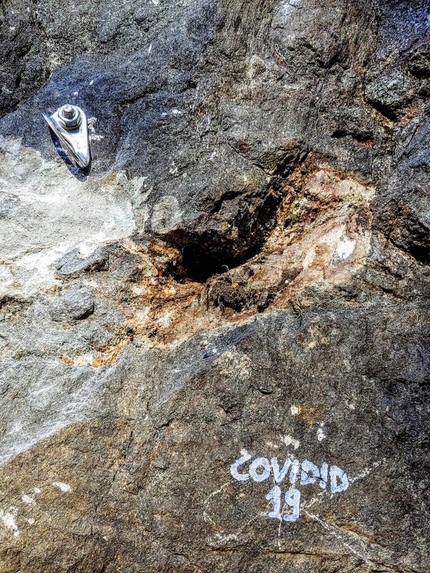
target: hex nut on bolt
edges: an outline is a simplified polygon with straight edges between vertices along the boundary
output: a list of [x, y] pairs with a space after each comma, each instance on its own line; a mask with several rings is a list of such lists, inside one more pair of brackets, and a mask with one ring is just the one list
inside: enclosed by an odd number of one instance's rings
[[78, 128], [81, 122], [81, 115], [80, 110], [76, 107], [70, 104], [66, 104], [59, 109], [58, 113], [59, 119], [65, 129], [69, 130], [73, 130]]

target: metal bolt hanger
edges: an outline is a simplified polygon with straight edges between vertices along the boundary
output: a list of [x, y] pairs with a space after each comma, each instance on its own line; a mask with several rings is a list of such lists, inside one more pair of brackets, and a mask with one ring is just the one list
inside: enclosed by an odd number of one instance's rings
[[70, 104], [66, 104], [58, 109], [55, 113], [50, 116], [42, 114], [50, 129], [58, 140], [65, 154], [75, 167], [84, 170], [90, 165], [91, 157], [87, 119], [85, 113], [78, 107]]

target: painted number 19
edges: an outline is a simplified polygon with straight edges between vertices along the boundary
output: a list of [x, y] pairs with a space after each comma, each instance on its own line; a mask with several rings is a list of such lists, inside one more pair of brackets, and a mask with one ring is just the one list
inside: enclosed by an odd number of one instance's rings
[[[284, 497], [286, 505], [292, 509], [292, 513], [285, 513], [283, 516], [284, 521], [293, 522], [299, 518], [300, 506], [300, 492], [296, 489], [291, 489], [286, 492]], [[278, 486], [274, 486], [266, 496], [266, 500], [272, 501], [273, 505], [273, 511], [269, 512], [268, 516], [272, 518], [282, 519], [281, 506], [281, 488]]]

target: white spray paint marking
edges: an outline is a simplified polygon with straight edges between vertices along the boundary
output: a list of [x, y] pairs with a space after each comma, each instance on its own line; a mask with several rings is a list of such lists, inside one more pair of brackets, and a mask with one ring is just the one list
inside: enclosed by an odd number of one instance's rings
[[354, 251], [357, 241], [343, 237], [339, 241], [336, 248], [336, 253], [338, 257], [342, 260], [346, 260], [351, 256]]
[[239, 467], [241, 466], [251, 459], [253, 457], [245, 450], [241, 450], [241, 457], [230, 467], [231, 475], [238, 481], [248, 481], [250, 477], [249, 474], [243, 474], [238, 472]]
[[332, 494], [344, 492], [349, 488], [350, 481], [345, 471], [335, 465], [330, 465], [324, 462], [319, 466], [308, 460], [302, 462], [292, 457], [288, 457], [282, 462], [276, 457], [269, 458], [263, 457], [256, 457], [253, 461], [251, 455], [245, 450], [241, 450], [241, 457], [230, 466], [230, 473], [235, 480], [242, 482], [252, 481], [256, 483], [264, 482], [272, 478], [275, 484], [282, 484], [288, 481], [291, 487], [284, 492], [279, 485], [275, 485], [266, 495], [265, 499], [271, 502], [272, 508], [267, 514], [269, 518], [274, 518], [288, 522], [293, 522], [300, 518], [300, 508], [301, 494], [297, 487], [318, 484], [322, 490], [326, 490], [329, 485]]
[[18, 537], [20, 533], [15, 520], [17, 513], [17, 507], [10, 507], [9, 512], [5, 512], [0, 509], [0, 519], [7, 528], [13, 531], [13, 536]]
[[[266, 500], [272, 501], [273, 506], [273, 510], [268, 513], [268, 517], [280, 520], [281, 519], [288, 522], [294, 522], [299, 518], [300, 512], [300, 502], [301, 496], [300, 491], [294, 488], [287, 491], [284, 497], [285, 503], [281, 511], [281, 496], [282, 492], [280, 486], [275, 486], [266, 496]], [[285, 506], [292, 508], [292, 512], [288, 513], [285, 510]]]
[[28, 495], [24, 494], [23, 496], [22, 494], [22, 501], [27, 504], [32, 504], [34, 502], [34, 498]]
[[40, 494], [41, 493], [41, 489], [37, 487], [35, 487], [33, 491], [37, 494]]
[[51, 483], [53, 484], [52, 485], [58, 488], [63, 492], [66, 493], [70, 493], [72, 490], [71, 486], [65, 483], [56, 481]]

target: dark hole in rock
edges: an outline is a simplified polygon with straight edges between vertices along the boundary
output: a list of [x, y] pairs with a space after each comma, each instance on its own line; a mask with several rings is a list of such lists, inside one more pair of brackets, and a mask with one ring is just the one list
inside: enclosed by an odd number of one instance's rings
[[272, 169], [270, 179], [265, 185], [250, 192], [226, 192], [215, 202], [209, 214], [193, 228], [178, 227], [168, 233], [163, 239], [180, 250], [182, 254], [180, 264], [169, 273], [178, 280], [189, 279], [203, 283], [212, 276], [222, 274], [243, 264], [258, 253], [264, 245], [268, 233], [275, 227], [277, 220], [277, 210], [280, 205], [285, 192], [284, 185], [296, 168], [304, 162], [309, 151], [295, 142], [291, 147]]
[[394, 238], [393, 243], [397, 246], [409, 253], [415, 260], [422, 264], [426, 265], [430, 265], [430, 249], [429, 245], [426, 245], [424, 241], [420, 244], [416, 241], [408, 240], [404, 240], [396, 241]]
[[219, 253], [214, 253], [206, 252], [197, 245], [192, 245], [184, 247], [182, 251], [182, 260], [180, 265], [174, 269], [172, 267], [172, 274], [179, 280], [186, 278], [203, 283], [213, 276], [222, 274], [245, 263], [250, 258], [256, 255], [262, 245], [259, 244], [248, 250], [244, 256], [240, 257], [236, 257], [229, 255], [225, 252]]

